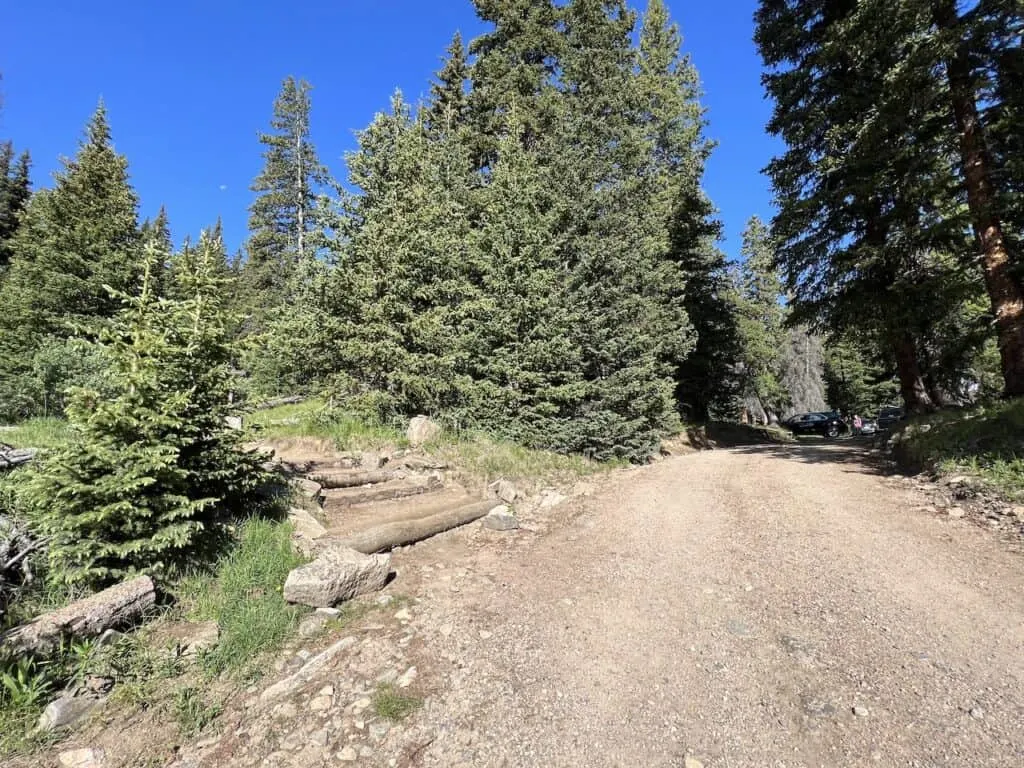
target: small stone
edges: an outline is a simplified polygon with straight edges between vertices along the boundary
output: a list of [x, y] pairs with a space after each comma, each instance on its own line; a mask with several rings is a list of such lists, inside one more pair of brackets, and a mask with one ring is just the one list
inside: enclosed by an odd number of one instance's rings
[[1020, 521], [1024, 522], [1024, 505], [1019, 505], [1021, 506], [1016, 506], [1011, 509], [1010, 512], [1011, 515], [1016, 517]]
[[520, 527], [519, 522], [508, 506], [504, 505], [499, 505], [493, 509], [486, 515], [482, 518], [482, 526], [487, 529], [497, 531], [507, 531], [516, 530]]
[[453, 631], [453, 625], [449, 623], [448, 624], [442, 625], [439, 629], [440, 634], [445, 637], [449, 637]]
[[704, 768], [704, 764], [699, 760], [695, 758], [687, 755], [684, 759], [684, 768]]
[[320, 607], [316, 609], [315, 614], [323, 615], [329, 618], [338, 618], [341, 614], [341, 610], [337, 608], [331, 607]]
[[309, 708], [311, 711], [318, 712], [325, 711], [331, 708], [333, 701], [332, 697], [328, 696], [316, 696], [310, 703]]
[[365, 729], [366, 725], [365, 720], [357, 719], [353, 721], [353, 725], [356, 729], [361, 731]]
[[115, 682], [113, 678], [91, 675], [85, 679], [85, 688], [92, 693], [99, 695], [108, 693], [112, 688]]
[[867, 717], [869, 713], [867, 708], [859, 705], [852, 707], [853, 714], [858, 717]]
[[312, 733], [310, 736], [310, 742], [318, 746], [324, 747], [328, 745], [330, 736], [328, 731], [325, 728]]
[[482, 640], [486, 640], [490, 639], [493, 635], [493, 633], [489, 631], [485, 630], [480, 630], [479, 635]]
[[82, 748], [61, 752], [58, 758], [60, 765], [66, 768], [101, 768], [104, 764], [105, 753], [102, 749], [92, 748]]
[[412, 666], [403, 674], [397, 680], [396, 685], [400, 688], [407, 688], [414, 682], [418, 674], [416, 667]]
[[947, 508], [946, 513], [949, 517], [954, 518], [963, 518], [966, 514], [964, 509], [960, 507], [955, 506]]
[[969, 715], [973, 718], [979, 720], [984, 718], [984, 710], [978, 707], [974, 707], [969, 710]]
[[308, 638], [318, 634], [323, 630], [330, 618], [329, 616], [320, 613], [318, 608], [318, 611], [306, 617], [299, 623], [298, 630], [299, 637]]
[[352, 704], [352, 710], [354, 714], [358, 714], [364, 711], [370, 707], [372, 703], [371, 699], [367, 697], [362, 697]]
[[369, 758], [373, 756], [373, 749], [365, 745], [360, 748], [359, 753], [360, 758]]
[[347, 746], [337, 754], [337, 760], [344, 762], [355, 762], [358, 758], [358, 754], [355, 748], [351, 746]]
[[407, 608], [403, 608], [395, 613], [395, 619], [404, 622], [409, 621], [413, 618], [410, 612]]
[[49, 731], [73, 725], [87, 717], [102, 704], [103, 700], [90, 697], [79, 697], [63, 696], [49, 703], [39, 718], [38, 726], [41, 731]]
[[322, 696], [333, 697], [335, 692], [334, 685], [326, 685], [318, 692], [318, 696]]
[[385, 740], [391, 729], [387, 723], [381, 722], [374, 722], [369, 725], [369, 738], [376, 743], [379, 743]]

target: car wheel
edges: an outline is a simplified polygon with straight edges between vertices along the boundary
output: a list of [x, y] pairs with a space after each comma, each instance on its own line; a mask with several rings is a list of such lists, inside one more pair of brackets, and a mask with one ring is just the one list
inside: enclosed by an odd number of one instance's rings
[[833, 439], [837, 438], [839, 435], [839, 429], [837, 425], [831, 425], [827, 428], [827, 432], [826, 434], [828, 438]]

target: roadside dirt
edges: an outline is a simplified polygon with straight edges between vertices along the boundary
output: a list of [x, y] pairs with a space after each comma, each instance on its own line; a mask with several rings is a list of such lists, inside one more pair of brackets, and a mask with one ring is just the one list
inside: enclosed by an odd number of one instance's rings
[[[817, 768], [864, 766], [1024, 766], [1024, 559], [990, 533], [965, 521], [922, 512], [922, 491], [867, 464], [859, 448], [840, 445], [753, 447], [686, 455], [582, 485], [559, 506], [523, 510], [524, 530], [502, 534], [472, 526], [395, 553], [396, 579], [384, 593], [398, 599], [373, 611], [360, 625], [307, 640], [304, 658], [350, 635], [355, 642], [283, 701], [260, 703], [260, 691], [302, 664], [283, 653], [278, 674], [243, 693], [220, 720], [220, 730], [179, 750], [176, 767], [340, 765], [508, 768], [578, 766]], [[381, 681], [392, 681], [424, 704], [401, 723], [386, 723], [370, 702]]]

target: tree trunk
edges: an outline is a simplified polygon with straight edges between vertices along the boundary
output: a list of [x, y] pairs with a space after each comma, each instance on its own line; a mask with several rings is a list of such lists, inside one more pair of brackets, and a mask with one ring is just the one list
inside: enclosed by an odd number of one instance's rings
[[499, 504], [495, 499], [466, 505], [455, 509], [421, 518], [385, 524], [351, 535], [338, 543], [342, 546], [367, 554], [386, 551], [395, 547], [416, 542], [456, 527], [467, 524], [482, 517]]
[[83, 638], [97, 636], [107, 629], [123, 626], [139, 619], [155, 602], [155, 587], [149, 576], [141, 576], [107, 589], [52, 612], [41, 615], [31, 622], [0, 635], [0, 650], [11, 650], [17, 654], [43, 654], [53, 651], [65, 637]]
[[918, 359], [916, 343], [912, 335], [908, 332], [904, 332], [897, 335], [892, 341], [894, 357], [896, 362], [901, 394], [908, 412], [919, 412], [933, 409], [935, 405], [930, 396], [923, 378]]
[[383, 483], [404, 477], [401, 473], [390, 470], [349, 471], [343, 470], [313, 473], [308, 477], [326, 489], [347, 488]]
[[[974, 231], [981, 251], [981, 263], [986, 289], [989, 295], [995, 318], [1006, 396], [1024, 396], [1024, 289], [1011, 272], [1012, 262], [1004, 236], [1002, 224], [995, 206], [995, 193], [992, 182], [992, 164], [986, 145], [984, 128], [976, 103], [977, 96], [973, 80], [969, 49], [961, 38], [952, 56], [946, 62], [952, 110], [960, 136], [960, 152], [968, 203]], [[955, 0], [936, 0], [932, 7], [935, 24], [941, 31], [954, 32], [959, 24]]]

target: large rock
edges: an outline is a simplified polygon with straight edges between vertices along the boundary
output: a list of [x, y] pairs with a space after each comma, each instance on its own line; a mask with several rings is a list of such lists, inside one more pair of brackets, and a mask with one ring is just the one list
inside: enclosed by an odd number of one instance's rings
[[518, 492], [514, 484], [506, 479], [502, 479], [492, 483], [488, 487], [489, 491], [497, 498], [506, 503], [511, 503], [515, 501], [518, 496]]
[[295, 507], [288, 510], [288, 519], [292, 524], [294, 531], [293, 538], [298, 549], [308, 556], [313, 554], [315, 546], [314, 542], [326, 534], [326, 529], [311, 513], [301, 508]]
[[384, 586], [390, 571], [390, 555], [365, 555], [352, 549], [336, 546], [325, 550], [312, 562], [294, 569], [289, 575], [284, 586], [284, 596], [287, 601], [317, 607], [328, 607], [362, 594], [379, 590]]
[[102, 768], [105, 763], [105, 754], [102, 749], [94, 748], [81, 748], [62, 752], [59, 754], [58, 761], [63, 768]]
[[428, 417], [424, 415], [420, 415], [411, 419], [407, 431], [407, 439], [412, 446], [418, 447], [440, 436], [442, 429], [438, 424]]

